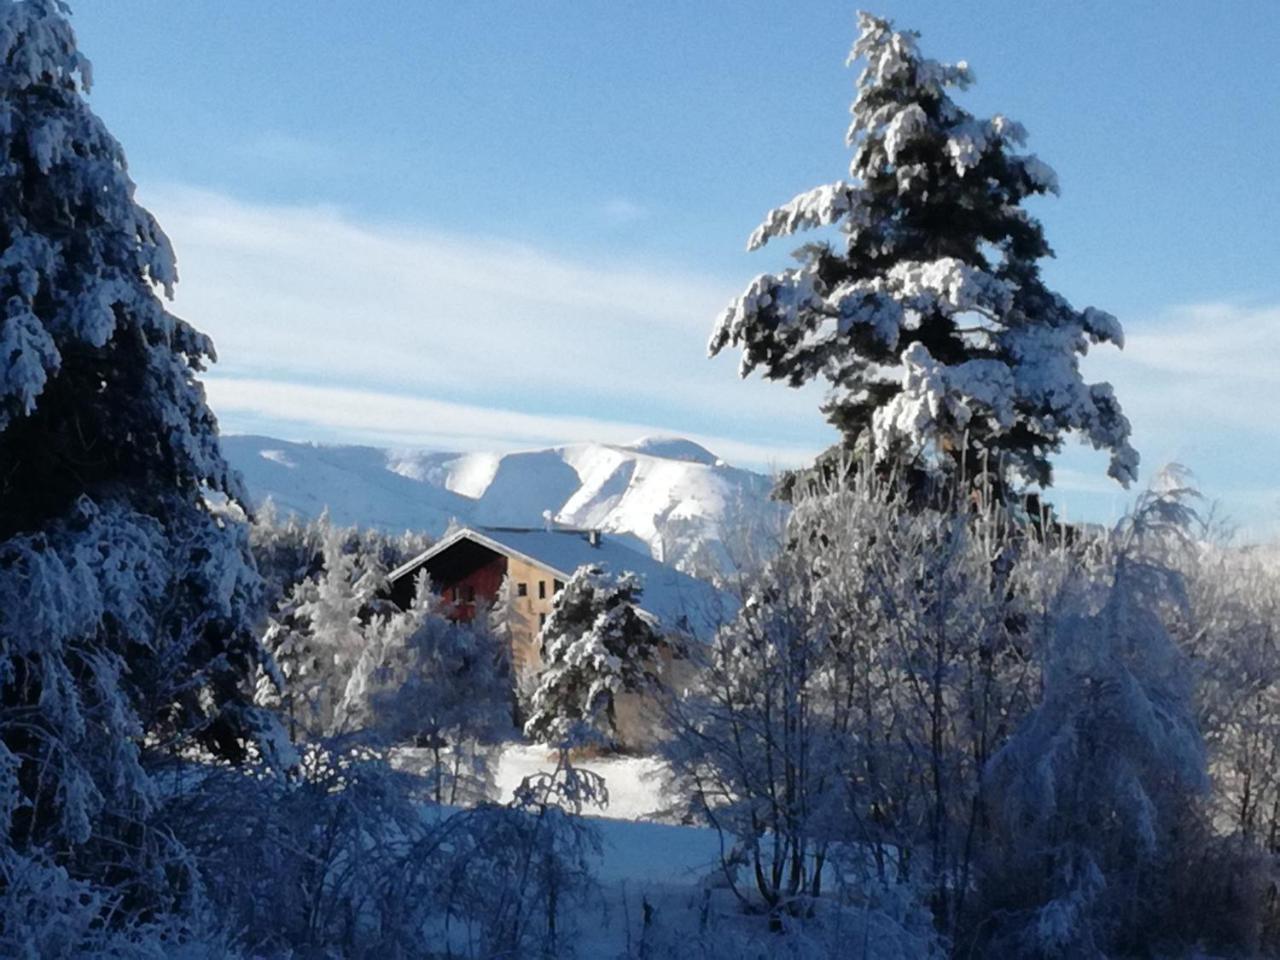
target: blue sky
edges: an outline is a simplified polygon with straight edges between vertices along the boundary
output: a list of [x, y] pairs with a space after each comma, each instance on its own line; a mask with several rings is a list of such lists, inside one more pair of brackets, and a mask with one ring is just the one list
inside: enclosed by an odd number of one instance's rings
[[[454, 3], [76, 0], [74, 22], [97, 79], [91, 102], [126, 148], [141, 199], [159, 215], [180, 256], [179, 311], [214, 336], [222, 359], [209, 378], [210, 397], [228, 431], [451, 448], [508, 447], [659, 432], [694, 436], [733, 461], [756, 466], [795, 464], [833, 437], [815, 410], [821, 393], [736, 380], [733, 360], [702, 357], [715, 312], [757, 273], [786, 265], [784, 247], [746, 255], [744, 240], [766, 210], [806, 188], [843, 176], [849, 159], [842, 141], [855, 74], [842, 65], [854, 31], [854, 5], [836, 2]], [[1067, 298], [1116, 312], [1130, 335], [1126, 352], [1090, 356], [1085, 372], [1115, 382], [1148, 468], [1180, 459], [1250, 532], [1280, 530], [1280, 399], [1280, 246], [1275, 219], [1280, 207], [1280, 115], [1274, 94], [1280, 27], [1273, 3], [885, 2], [876, 10], [920, 31], [931, 56], [969, 60], [979, 81], [961, 100], [974, 113], [1004, 112], [1030, 128], [1032, 149], [1059, 171], [1063, 196], [1036, 203], [1058, 257], [1045, 272]], [[1077, 512], [1106, 519], [1122, 507], [1097, 456], [1074, 451], [1062, 460], [1060, 498]]]

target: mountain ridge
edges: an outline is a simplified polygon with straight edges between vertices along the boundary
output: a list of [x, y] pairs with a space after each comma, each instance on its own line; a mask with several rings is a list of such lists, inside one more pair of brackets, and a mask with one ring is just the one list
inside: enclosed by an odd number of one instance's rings
[[487, 526], [541, 527], [548, 516], [559, 525], [598, 529], [632, 540], [634, 546], [689, 573], [721, 580], [741, 563], [741, 553], [763, 549], [786, 509], [768, 498], [773, 484], [768, 476], [731, 466], [697, 443], [678, 437], [644, 437], [630, 444], [578, 443], [511, 452], [441, 452], [289, 441], [258, 435], [229, 435], [221, 438], [227, 459], [242, 473], [256, 507], [270, 500], [278, 511], [314, 518], [326, 509], [337, 524], [374, 527], [395, 533], [411, 528], [438, 537], [453, 523]]

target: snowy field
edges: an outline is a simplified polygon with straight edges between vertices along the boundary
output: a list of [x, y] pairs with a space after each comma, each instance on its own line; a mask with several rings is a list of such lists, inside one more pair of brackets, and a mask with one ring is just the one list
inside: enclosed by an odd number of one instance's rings
[[[595, 885], [583, 899], [564, 906], [559, 956], [608, 960], [642, 957], [658, 960], [760, 960], [840, 955], [868, 960], [913, 960], [931, 957], [929, 924], [900, 903], [868, 900], [863, 909], [842, 915], [831, 914], [807, 935], [779, 939], [762, 915], [745, 913], [729, 888], [721, 860], [721, 837], [712, 829], [654, 821], [669, 804], [662, 787], [663, 764], [652, 757], [614, 757], [575, 760], [575, 766], [604, 776], [609, 796], [608, 806], [588, 808], [583, 819], [597, 831], [600, 852], [589, 859]], [[497, 764], [494, 800], [506, 802], [525, 777], [556, 768], [556, 755], [543, 746], [512, 742], [503, 751]], [[456, 926], [439, 932], [464, 956], [474, 932]], [[396, 765], [413, 766], [414, 748], [398, 750]]]
[[[575, 766], [604, 776], [609, 795], [608, 807], [589, 807], [583, 818], [597, 831], [601, 850], [590, 859], [595, 885], [584, 899], [567, 906], [563, 917], [561, 955], [603, 960], [649, 957], [655, 960], [770, 960], [775, 957], [808, 957], [823, 944], [849, 943], [851, 958], [927, 958], [926, 937], [910, 929], [889, 905], [877, 904], [874, 910], [845, 920], [845, 929], [826, 927], [816, 938], [780, 941], [763, 916], [745, 914], [728, 887], [721, 861], [721, 838], [713, 829], [653, 821], [670, 804], [662, 789], [663, 764], [652, 757], [612, 757], [575, 760]], [[556, 755], [543, 746], [513, 742], [504, 749], [498, 761], [494, 799], [506, 802], [525, 777], [556, 768]], [[471, 933], [456, 927], [440, 933], [465, 954]], [[413, 748], [397, 751], [397, 765], [412, 766]]]
[[[646, 757], [613, 757], [575, 760], [574, 766], [597, 774], [604, 778], [608, 794], [608, 806], [593, 805], [584, 811], [588, 816], [630, 821], [664, 819], [663, 812], [670, 802], [661, 794], [663, 766], [659, 760]], [[496, 770], [496, 800], [506, 802], [525, 778], [538, 772], [555, 770], [556, 755], [543, 746], [516, 743], [510, 745], [503, 751]]]
[[[609, 757], [573, 760], [574, 767], [594, 773], [604, 778], [608, 794], [608, 804], [589, 804], [583, 812], [587, 817], [631, 821], [671, 819], [666, 810], [669, 804], [662, 792], [663, 763], [652, 757]], [[507, 803], [525, 778], [540, 772], [553, 772], [557, 765], [556, 753], [543, 745], [511, 743], [504, 746], [497, 763], [494, 789], [490, 797], [494, 802]], [[393, 764], [403, 769], [411, 770], [429, 765], [429, 751], [403, 746], [393, 753]]]
[[[699, 925], [703, 903], [713, 894], [719, 867], [719, 842], [714, 830], [634, 821], [594, 819], [600, 831], [602, 851], [596, 869], [599, 892], [573, 912], [573, 939], [579, 944], [579, 956], [619, 956], [643, 937], [645, 906], [662, 914], [663, 922], [676, 928], [692, 929]], [[718, 911], [733, 912], [722, 896], [716, 898]]]
[[[661, 790], [662, 762], [650, 757], [612, 757], [575, 760], [576, 767], [604, 776], [609, 796], [608, 806], [588, 806], [584, 818], [598, 830], [601, 850], [592, 865], [599, 888], [569, 913], [565, 934], [579, 957], [619, 957], [634, 951], [644, 938], [647, 903], [652, 925], [660, 913], [663, 924], [686, 930], [705, 929], [721, 921], [740, 927], [740, 918], [723, 889], [719, 837], [713, 830], [650, 821], [667, 805]], [[556, 768], [556, 754], [543, 746], [512, 742], [503, 751], [497, 764], [494, 800], [506, 802], [525, 777]], [[397, 765], [412, 765], [413, 748], [397, 751]]]

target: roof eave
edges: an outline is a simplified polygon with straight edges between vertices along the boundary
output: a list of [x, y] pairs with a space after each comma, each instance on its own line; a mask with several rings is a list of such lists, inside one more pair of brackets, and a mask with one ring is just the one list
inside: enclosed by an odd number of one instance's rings
[[549, 572], [564, 580], [568, 580], [572, 575], [498, 541], [470, 527], [463, 527], [409, 561], [392, 571], [388, 576], [388, 581], [395, 581], [418, 568], [462, 539], [467, 538], [509, 557], [515, 557]]

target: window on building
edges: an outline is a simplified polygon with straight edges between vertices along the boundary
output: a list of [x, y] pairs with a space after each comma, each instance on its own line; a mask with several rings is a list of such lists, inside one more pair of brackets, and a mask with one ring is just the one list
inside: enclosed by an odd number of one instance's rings
[[553, 593], [557, 594], [564, 589], [564, 582], [557, 579], [553, 581]]
[[539, 599], [546, 599], [546, 583], [543, 579], [538, 582], [538, 595]]
[[542, 612], [539, 616], [539, 622], [540, 626], [545, 626], [547, 618], [547, 614]]
[[517, 583], [516, 590], [517, 596], [522, 597], [527, 596], [528, 591], [527, 584], [523, 582]]

